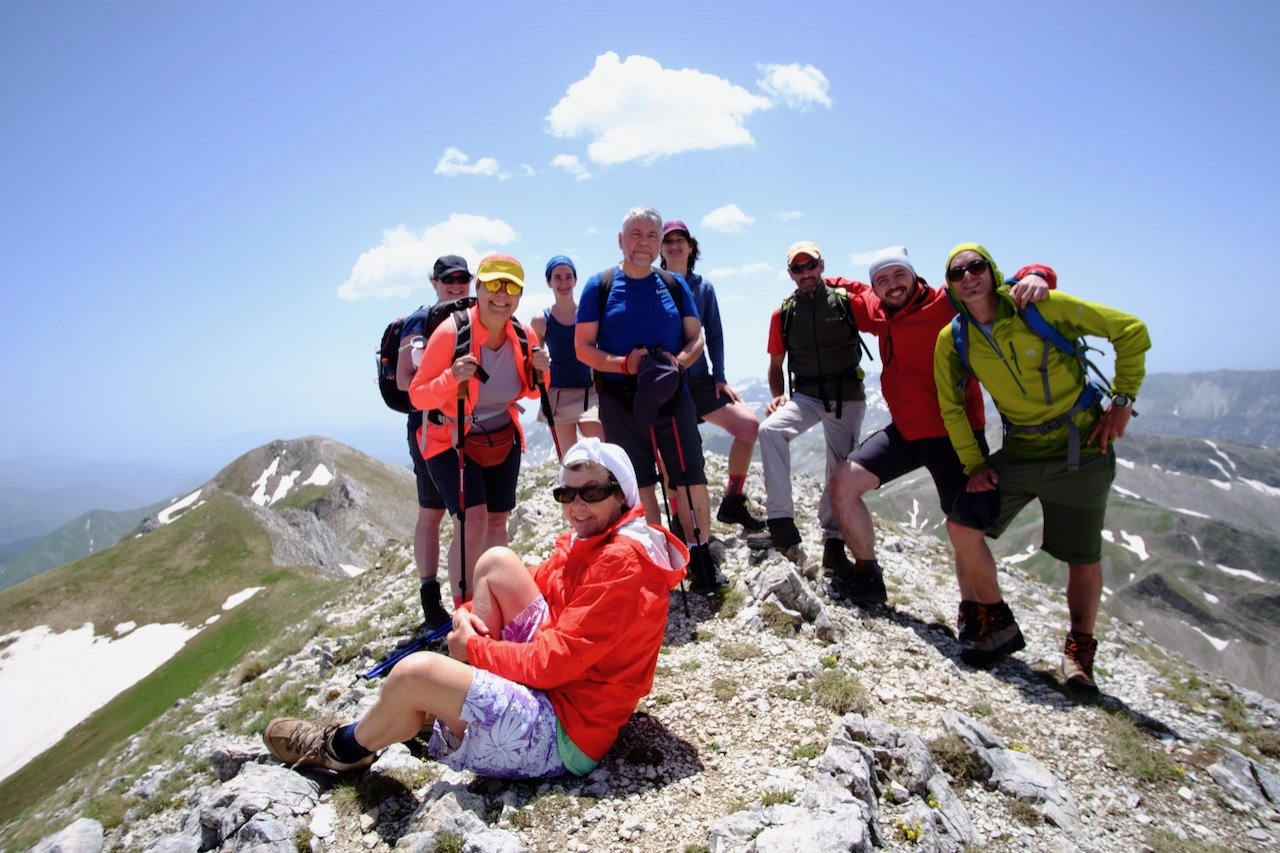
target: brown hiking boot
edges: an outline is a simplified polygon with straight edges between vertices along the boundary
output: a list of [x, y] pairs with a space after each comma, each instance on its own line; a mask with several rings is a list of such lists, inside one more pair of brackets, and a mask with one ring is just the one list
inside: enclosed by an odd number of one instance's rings
[[969, 643], [975, 640], [979, 635], [981, 623], [979, 612], [980, 603], [974, 601], [962, 599], [959, 604], [957, 619], [957, 640], [962, 643]]
[[1000, 602], [992, 605], [978, 604], [978, 627], [976, 637], [962, 647], [960, 657], [965, 663], [977, 667], [990, 667], [1006, 656], [1025, 648], [1025, 640], [1007, 604]]
[[324, 728], [300, 719], [287, 717], [273, 719], [263, 731], [263, 740], [269, 752], [280, 761], [292, 769], [305, 768], [319, 768], [341, 773], [366, 769], [375, 761], [375, 755], [369, 755], [359, 761], [348, 763], [339, 761], [332, 751], [333, 736], [339, 727], [335, 725]]
[[1093, 665], [1097, 647], [1097, 640], [1091, 635], [1072, 631], [1068, 634], [1064, 647], [1062, 665], [1062, 670], [1068, 689], [1084, 695], [1097, 695], [1099, 691], [1093, 676]]

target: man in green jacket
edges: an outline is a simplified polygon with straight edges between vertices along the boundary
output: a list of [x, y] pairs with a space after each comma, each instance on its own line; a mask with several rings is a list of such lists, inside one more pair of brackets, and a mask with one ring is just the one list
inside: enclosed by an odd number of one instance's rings
[[[1088, 380], [1081, 358], [1062, 352], [1023, 322], [990, 252], [976, 243], [963, 243], [949, 253], [946, 276], [951, 295], [966, 325], [968, 367], [990, 394], [1006, 426], [1003, 449], [985, 458], [966, 417], [963, 383], [967, 373], [951, 326], [943, 327], [936, 342], [934, 368], [940, 406], [948, 434], [970, 480], [951, 518], [958, 519], [969, 505], [969, 521], [984, 514], [983, 503], [998, 493], [998, 508], [984, 507], [994, 517], [985, 534], [996, 539], [1025, 505], [1038, 498], [1044, 513], [1043, 550], [1068, 564], [1067, 599], [1071, 625], [1064, 649], [1063, 672], [1068, 687], [1084, 693], [1097, 693], [1092, 669], [1097, 644], [1093, 634], [1103, 583], [1100, 559], [1106, 503], [1115, 469], [1114, 441], [1124, 435], [1145, 370], [1145, 355], [1151, 344], [1145, 325], [1135, 316], [1056, 291], [1036, 306], [1040, 315], [1069, 341], [1088, 335], [1109, 339], [1115, 351], [1115, 374], [1109, 406], [1084, 395]], [[1022, 634], [1000, 591], [993, 557], [982, 545], [983, 531], [948, 519], [948, 531], [980, 604], [978, 636], [962, 649], [963, 660], [985, 667], [1026, 646]]]

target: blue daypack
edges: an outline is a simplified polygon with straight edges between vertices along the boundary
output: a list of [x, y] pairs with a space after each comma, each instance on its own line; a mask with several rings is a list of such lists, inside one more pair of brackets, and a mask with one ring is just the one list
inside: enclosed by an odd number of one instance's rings
[[[1085, 355], [1091, 349], [1083, 337], [1072, 342], [1045, 319], [1033, 302], [1022, 308], [1017, 309], [1018, 316], [1031, 331], [1055, 349], [1077, 360], [1080, 364], [1084, 382], [1078, 397], [1071, 409], [1056, 418], [1038, 425], [1015, 425], [1000, 415], [1006, 433], [1029, 433], [1046, 434], [1067, 425], [1069, 431], [1068, 470], [1079, 468], [1079, 432], [1074, 422], [1075, 415], [1090, 409], [1112, 393], [1110, 385], [1099, 369]], [[969, 361], [968, 342], [969, 317], [961, 310], [952, 320], [951, 333], [954, 346], [962, 364], [965, 374], [958, 384], [963, 387], [974, 374]], [[1048, 377], [1048, 361], [1049, 347], [1044, 347], [1040, 369], [1046, 404], [1053, 404]], [[1090, 369], [1098, 379], [1096, 383], [1087, 377]]]

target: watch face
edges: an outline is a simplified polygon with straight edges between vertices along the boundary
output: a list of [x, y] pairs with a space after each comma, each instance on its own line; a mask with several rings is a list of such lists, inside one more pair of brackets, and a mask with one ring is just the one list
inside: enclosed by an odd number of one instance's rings
[[1115, 394], [1112, 398], [1112, 406], [1126, 407], [1132, 404], [1132, 398], [1124, 394]]

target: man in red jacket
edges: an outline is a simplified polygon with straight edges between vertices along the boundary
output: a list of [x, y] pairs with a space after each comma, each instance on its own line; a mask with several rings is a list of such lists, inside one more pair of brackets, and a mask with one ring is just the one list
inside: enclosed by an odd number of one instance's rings
[[[875, 532], [863, 495], [923, 466], [933, 478], [943, 513], [951, 516], [957, 496], [965, 490], [967, 479], [942, 421], [933, 370], [933, 352], [938, 335], [956, 313], [944, 289], [933, 288], [917, 275], [904, 249], [883, 252], [870, 263], [871, 294], [862, 294], [873, 319], [868, 329], [878, 336], [882, 367], [881, 388], [893, 422], [867, 438], [832, 475], [830, 486], [838, 524], [855, 558], [855, 572], [836, 575], [837, 591], [856, 603], [879, 604], [887, 599], [882, 573], [875, 557]], [[1034, 266], [1022, 269], [1012, 294], [1019, 304], [1042, 300], [1055, 282], [1056, 276], [1048, 267]], [[960, 585], [959, 632], [965, 640], [976, 628], [976, 600], [958, 564], [955, 571]], [[976, 380], [966, 387], [966, 411], [977, 440], [985, 449], [983, 399]], [[982, 519], [956, 519], [980, 527]]]
[[429, 752], [452, 768], [498, 778], [531, 778], [590, 773], [607, 752], [642, 697], [650, 691], [665, 630], [669, 592], [683, 579], [689, 551], [672, 534], [646, 523], [634, 470], [623, 448], [586, 437], [566, 452], [554, 494], [573, 530], [561, 535], [549, 560], [529, 568], [509, 548], [491, 547], [477, 562], [474, 601], [454, 610], [448, 657], [431, 651], [412, 654], [394, 666], [375, 704], [358, 723], [324, 728], [296, 718], [275, 718], [262, 734], [270, 753], [285, 764], [343, 772], [368, 768], [377, 749], [414, 738], [425, 726], [433, 726]]

